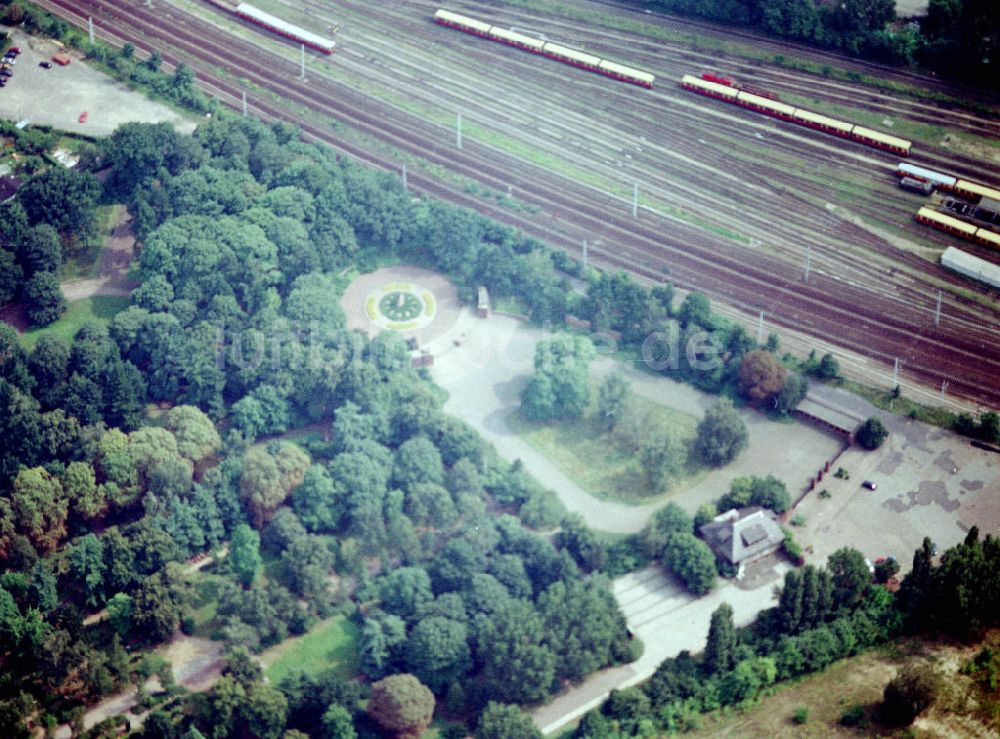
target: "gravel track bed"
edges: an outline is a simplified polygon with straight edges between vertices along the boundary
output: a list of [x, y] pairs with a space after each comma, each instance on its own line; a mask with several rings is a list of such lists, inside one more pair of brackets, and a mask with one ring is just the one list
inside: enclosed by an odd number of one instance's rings
[[[732, 295], [738, 303], [747, 306], [759, 304], [761, 298], [755, 296], [766, 291], [768, 282], [773, 281], [773, 275], [781, 273], [769, 268], [774, 265], [764, 264], [762, 269], [755, 269], [754, 274], [745, 276], [741, 274], [745, 269], [748, 256], [758, 257], [759, 255], [730, 247], [728, 251], [735, 254], [735, 258], [723, 259], [711, 250], [718, 249], [719, 245], [702, 231], [692, 229], [682, 224], [672, 223], [675, 239], [679, 239], [684, 245], [678, 244], [667, 254], [678, 263], [672, 265], [671, 277], [676, 281], [708, 287], [707, 282], [713, 286], [708, 290], [718, 295]], [[664, 246], [663, 240], [664, 234], [659, 230], [622, 227], [621, 223], [632, 224], [627, 219], [619, 217], [615, 226], [608, 225], [609, 234], [627, 243], [632, 235], [640, 237], [631, 241], [636, 242], [636, 247], [622, 250], [618, 263], [641, 262], [643, 267], [640, 271], [644, 274], [655, 277], [662, 274], [659, 269], [650, 269], [651, 253], [662, 263]], [[595, 230], [592, 226], [600, 226], [603, 220], [607, 220], [607, 197], [599, 198], [606, 211], [588, 206], [585, 208], [573, 202], [574, 196], [581, 194], [594, 200], [594, 194], [585, 191], [581, 193], [579, 187], [573, 188], [575, 192], [567, 192], [562, 198], [556, 199], [545, 197], [546, 189], [544, 184], [547, 173], [532, 172], [543, 186], [536, 185], [536, 190], [530, 192], [531, 197], [554, 211], [572, 212], [576, 221], [589, 231]], [[873, 326], [883, 335], [883, 339], [887, 339], [894, 331], [899, 335], [893, 343], [903, 346], [911, 345], [919, 337], [919, 333], [908, 329], [914, 321], [908, 320], [895, 325], [884, 317], [880, 311], [874, 310], [867, 315]], [[797, 301], [806, 300], [810, 313], [831, 311], [835, 302], [814, 292], [814, 285], [820, 278], [816, 277], [813, 284], [806, 286], [797, 285], [796, 289], [803, 294], [788, 297]], [[548, 228], [539, 228], [539, 219], [535, 218], [533, 232], [548, 231], [546, 238], [561, 244], [573, 239], [572, 232], [579, 229], [567, 229], [565, 222], [561, 224], [558, 229]], [[970, 341], [956, 343], [956, 353], [968, 357], [980, 350], [977, 337]], [[857, 305], [862, 305], [871, 300], [871, 295], [866, 294], [860, 304], [857, 300], [841, 302], [839, 309], [842, 318], [854, 313]], [[498, 173], [492, 175], [494, 186], [502, 187], [504, 183], [511, 180], [495, 167], [484, 168], [483, 176], [478, 178], [492, 176], [485, 173]], [[466, 150], [461, 156], [469, 161], [478, 162], [498, 159], [495, 152], [487, 152], [474, 157]], [[836, 335], [837, 321], [824, 323], [820, 320], [815, 319], [808, 324], [824, 327], [828, 335]], [[694, 257], [686, 252], [695, 252], [695, 244], [705, 248], [706, 242], [709, 252], [714, 255], [712, 259]], [[961, 371], [961, 365], [968, 361], [960, 358], [950, 365], [936, 359], [935, 364], [940, 370], [941, 366], [951, 367], [953, 371]], [[227, 39], [226, 53], [219, 51], [219, 58], [211, 61], [219, 66], [225, 66], [224, 58], [235, 43]], [[871, 343], [871, 337], [857, 336], [851, 342], [853, 346], [864, 347]], [[789, 284], [796, 282], [798, 270], [790, 272], [786, 269], [782, 278]], [[239, 67], [249, 77], [248, 68], [256, 65], [248, 59], [244, 57], [239, 63]], [[702, 273], [714, 271], [717, 277], [713, 280], [700, 279]], [[504, 211], [501, 216], [503, 220], [526, 220], [522, 218], [512, 218], [510, 212]], [[451, 158], [436, 159], [447, 163], [453, 169], [457, 169], [455, 161]], [[355, 117], [353, 123], [360, 127], [368, 126], [371, 131], [372, 122], [361, 122], [365, 125], [359, 125], [360, 117]], [[176, 46], [176, 38], [178, 34], [178, 26], [172, 24], [174, 42], [166, 41]], [[323, 112], [336, 117], [345, 117], [336, 109]], [[564, 179], [552, 189], [559, 193], [566, 183]], [[208, 46], [204, 36], [204, 30], [199, 28], [202, 45]], [[734, 290], [730, 288], [730, 282], [743, 285], [742, 289]], [[796, 325], [802, 325], [802, 316], [793, 316]], [[413, 147], [408, 149], [403, 146], [404, 142], [393, 142], [402, 149], [414, 151]], [[420, 131], [408, 131], [410, 138], [416, 138]], [[881, 352], [880, 356], [887, 358], [895, 355], [891, 352]], [[426, 149], [416, 149], [416, 153], [426, 156]], [[470, 146], [466, 149], [482, 150], [482, 147]], [[384, 129], [387, 123], [383, 120], [377, 119]], [[432, 133], [440, 133], [432, 125]], [[553, 230], [561, 236], [552, 237]], [[840, 286], [834, 286], [834, 291], [840, 291]], [[988, 371], [995, 372], [995, 367], [991, 366]], [[465, 197], [462, 202], [468, 203], [470, 199]], [[288, 93], [289, 84], [282, 92]], [[778, 300], [779, 305], [784, 301], [783, 297]], [[607, 85], [607, 81], [601, 80], [601, 84]], [[482, 210], [482, 202], [476, 204]], [[192, 60], [184, 59], [190, 65]], [[261, 58], [267, 55], [258, 53]], [[616, 206], [621, 209], [621, 202]], [[955, 379], [953, 374], [948, 379]], [[437, 147], [429, 151], [437, 151]], [[990, 361], [995, 363], [995, 358]]]

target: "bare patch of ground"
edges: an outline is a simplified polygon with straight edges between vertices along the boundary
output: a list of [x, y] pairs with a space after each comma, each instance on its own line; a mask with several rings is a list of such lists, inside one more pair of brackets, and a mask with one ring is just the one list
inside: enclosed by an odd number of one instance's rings
[[[37, 63], [51, 58], [54, 53], [64, 50], [54, 41], [28, 35], [18, 30], [13, 30], [13, 43], [23, 49], [13, 74], [0, 97], [0, 116], [16, 121], [26, 120], [33, 124], [53, 126], [57, 129], [90, 136], [109, 136], [119, 125], [129, 122], [168, 122], [184, 133], [191, 133], [195, 126], [193, 122], [162, 103], [158, 103], [89, 67], [78, 52], [67, 51], [72, 60], [65, 68], [55, 64], [49, 69], [40, 68]], [[83, 112], [87, 113], [85, 122], [79, 121]]]
[[98, 260], [97, 277], [88, 279], [67, 281], [60, 285], [65, 298], [70, 302], [97, 295], [116, 295], [127, 296], [137, 285], [128, 279], [128, 271], [133, 258], [136, 239], [132, 227], [132, 218], [125, 207], [117, 207], [116, 217], [102, 247]]
[[[222, 666], [222, 643], [198, 637], [188, 636], [176, 631], [171, 642], [157, 649], [157, 653], [170, 662], [175, 682], [194, 692], [207, 690], [220, 678]], [[133, 730], [141, 727], [147, 713], [133, 715], [128, 712], [137, 704], [135, 685], [122, 692], [108, 698], [89, 709], [84, 717], [84, 726], [88, 729], [106, 719], [119, 714], [127, 716]], [[155, 675], [146, 683], [147, 693], [154, 693], [162, 689]], [[69, 725], [61, 725], [56, 732], [57, 739], [69, 739], [71, 733]]]

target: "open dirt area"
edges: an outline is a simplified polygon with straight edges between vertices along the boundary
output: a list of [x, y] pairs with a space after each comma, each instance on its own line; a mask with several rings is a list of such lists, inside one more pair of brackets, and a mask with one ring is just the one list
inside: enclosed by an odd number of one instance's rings
[[[64, 68], [54, 63], [49, 70], [39, 67], [39, 62], [48, 60], [61, 49], [56, 42], [28, 35], [15, 29], [12, 43], [22, 49], [12, 76], [5, 87], [0, 90], [0, 116], [15, 121], [27, 121], [33, 124], [50, 126], [73, 133], [99, 137], [108, 136], [121, 124], [134, 121], [145, 122], [170, 122], [179, 130], [189, 134], [196, 126], [192, 121], [165, 105], [151, 100], [141, 93], [131, 91], [126, 86], [87, 66], [76, 51], [67, 52], [73, 61]], [[79, 122], [83, 112], [87, 113], [86, 122]]]
[[[913, 551], [920, 546], [924, 536], [929, 536], [942, 550], [961, 541], [972, 526], [978, 526], [982, 535], [1000, 532], [1000, 454], [977, 449], [964, 437], [874, 408], [862, 400], [841, 391], [832, 391], [844, 402], [852, 403], [863, 416], [879, 415], [891, 433], [881, 449], [869, 453], [855, 445], [836, 461], [851, 477], [845, 480], [827, 476], [794, 511], [805, 518], [805, 526], [795, 530], [796, 539], [811, 550], [806, 557], [821, 563], [833, 551], [842, 546], [854, 546], [872, 560], [882, 556], [895, 556], [906, 572], [910, 568]], [[873, 492], [860, 486], [865, 479], [875, 482], [879, 488]], [[831, 496], [824, 500], [817, 495], [824, 488]]]

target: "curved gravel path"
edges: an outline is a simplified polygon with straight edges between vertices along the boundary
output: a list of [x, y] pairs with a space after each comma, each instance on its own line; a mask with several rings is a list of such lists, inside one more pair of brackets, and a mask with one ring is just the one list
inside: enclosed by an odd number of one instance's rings
[[[721, 469], [711, 471], [693, 485], [645, 505], [629, 505], [595, 497], [576, 484], [566, 473], [509, 428], [508, 417], [517, 411], [521, 389], [533, 369], [534, 346], [549, 333], [515, 318], [495, 315], [487, 320], [468, 317], [457, 324], [462, 336], [457, 344], [447, 336], [429, 347], [435, 357], [432, 378], [450, 394], [443, 410], [468, 423], [494, 445], [501, 456], [510, 461], [520, 459], [528, 472], [557, 495], [569, 511], [580, 514], [591, 528], [614, 533], [638, 532], [656, 510], [673, 499], [692, 513], [703, 503], [719, 498], [728, 488], [733, 477], [750, 474], [761, 475], [778, 473], [794, 494], [805, 485], [809, 477], [840, 449], [840, 439], [799, 423], [778, 423], [754, 411], [741, 411], [751, 436], [748, 449], [737, 460]], [[699, 417], [716, 399], [682, 384], [632, 368], [624, 368], [636, 396]], [[600, 378], [622, 364], [602, 356], [591, 365], [592, 376]]]

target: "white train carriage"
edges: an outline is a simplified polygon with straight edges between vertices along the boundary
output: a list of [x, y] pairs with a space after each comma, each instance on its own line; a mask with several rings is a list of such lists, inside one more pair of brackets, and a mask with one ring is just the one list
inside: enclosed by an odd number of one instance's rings
[[953, 247], [948, 247], [941, 257], [941, 264], [947, 268], [971, 278], [982, 282], [995, 288], [1000, 288], [1000, 267], [992, 263]]
[[492, 27], [490, 24], [442, 9], [438, 9], [434, 15], [434, 19], [438, 24], [443, 25], [486, 38], [490, 38], [489, 33]]
[[905, 156], [909, 156], [911, 146], [911, 142], [907, 140], [858, 125], [855, 125], [851, 133], [852, 138], [863, 143]]
[[744, 107], [788, 121], [793, 121], [796, 107], [758, 95], [744, 91], [740, 91], [737, 96], [737, 102]]
[[239, 3], [233, 11], [237, 16], [291, 40], [295, 41], [327, 54], [332, 54], [335, 48], [335, 42], [301, 28], [246, 3]]
[[978, 229], [973, 225], [927, 207], [921, 207], [914, 217], [918, 222], [969, 240], [973, 240]]
[[955, 193], [974, 201], [977, 201], [981, 199], [1000, 200], [1000, 191], [971, 181], [960, 179], [956, 181], [954, 188]]
[[994, 249], [1000, 250], [1000, 233], [995, 232], [983, 227], [980, 227], [975, 234], [974, 240], [984, 246], [990, 247]]
[[736, 98], [739, 93], [738, 89], [702, 79], [691, 75], [684, 75], [681, 80], [681, 84], [684, 88], [707, 96], [712, 97], [729, 102], [735, 102]]
[[901, 162], [897, 165], [896, 174], [901, 177], [906, 177], [930, 183], [937, 188], [950, 191], [954, 189], [957, 180], [955, 177], [924, 168], [910, 163]]
[[603, 73], [608, 76], [648, 88], [652, 88], [655, 78], [653, 74], [639, 70], [614, 62], [605, 59], [600, 62], [600, 68]]
[[523, 34], [494, 26], [489, 29], [489, 37], [500, 42], [519, 48], [536, 53], [541, 53], [544, 46], [545, 42], [539, 39]]
[[818, 114], [804, 109], [796, 109], [793, 115], [793, 119], [796, 123], [821, 130], [829, 133], [847, 138], [850, 138], [854, 125], [849, 123]]
[[601, 58], [597, 56], [583, 52], [561, 45], [550, 42], [546, 42], [543, 47], [542, 53], [546, 56], [571, 65], [594, 71], [600, 71], [600, 66]]

